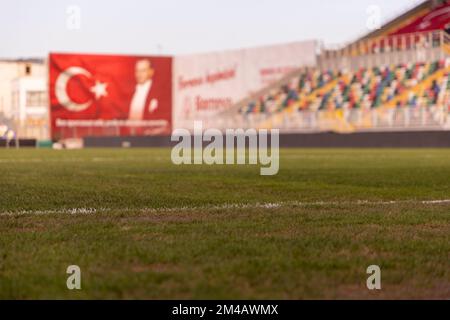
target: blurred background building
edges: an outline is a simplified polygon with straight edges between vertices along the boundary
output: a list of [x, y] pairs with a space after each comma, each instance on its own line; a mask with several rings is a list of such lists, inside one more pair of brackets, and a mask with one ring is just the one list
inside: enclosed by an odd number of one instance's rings
[[21, 138], [32, 138], [40, 140], [44, 140], [49, 138], [48, 118], [49, 116], [48, 110], [47, 67], [44, 59], [23, 59], [19, 60], [0, 60], [0, 124], [19, 134]]

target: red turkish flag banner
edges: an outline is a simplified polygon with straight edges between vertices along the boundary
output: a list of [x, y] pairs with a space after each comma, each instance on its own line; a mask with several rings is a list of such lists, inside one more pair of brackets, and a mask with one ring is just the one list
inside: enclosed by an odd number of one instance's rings
[[87, 136], [170, 135], [172, 124], [172, 57], [94, 55], [76, 54], [49, 54], [49, 85], [51, 129], [53, 139], [80, 138]]

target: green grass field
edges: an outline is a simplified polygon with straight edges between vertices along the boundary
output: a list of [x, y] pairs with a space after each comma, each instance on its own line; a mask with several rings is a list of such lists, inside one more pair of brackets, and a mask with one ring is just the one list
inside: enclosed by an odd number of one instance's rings
[[[86, 298], [217, 299], [416, 298], [450, 298], [450, 165], [450, 150], [335, 150], [297, 149], [280, 151], [280, 173], [275, 176], [259, 176], [259, 166], [174, 166], [170, 160], [170, 149], [88, 149], [73, 151], [33, 150], [0, 150], [0, 299], [33, 298]], [[369, 291], [366, 287], [366, 268], [372, 264], [380, 265], [382, 272], [382, 291]], [[66, 267], [74, 264], [80, 266], [82, 273], [82, 290], [69, 291], [66, 287]]]

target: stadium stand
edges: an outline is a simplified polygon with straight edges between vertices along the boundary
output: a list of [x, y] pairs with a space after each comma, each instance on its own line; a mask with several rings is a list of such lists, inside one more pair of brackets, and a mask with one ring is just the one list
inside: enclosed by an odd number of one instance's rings
[[320, 72], [316, 70], [306, 72], [299, 77], [291, 80], [291, 83], [276, 89], [243, 107], [239, 112], [244, 113], [276, 113], [287, 109], [291, 111], [314, 110], [325, 110], [364, 108], [377, 108], [383, 106], [393, 106], [400, 107], [408, 105], [413, 106], [423, 106], [442, 105], [448, 92], [449, 62], [443, 60], [430, 63], [402, 64], [394, 66], [383, 66], [370, 69], [361, 69], [355, 72], [340, 72], [336, 73], [332, 71]]
[[240, 124], [248, 122], [251, 126], [291, 128], [295, 131], [312, 130], [352, 131], [357, 130], [396, 128], [400, 129], [413, 126], [420, 128], [443, 128], [448, 125], [447, 114], [450, 110], [450, 38], [449, 33], [450, 1], [425, 1], [425, 2], [383, 26], [380, 30], [373, 32], [338, 50], [323, 50], [318, 56], [318, 68], [301, 70], [295, 74], [267, 88], [239, 103], [236, 109], [242, 118]]
[[[450, 127], [450, 0], [429, 0], [423, 2], [374, 31], [350, 43], [336, 47], [317, 47], [315, 64], [288, 71], [281, 79], [256, 92], [250, 91], [249, 96], [211, 117], [212, 127], [224, 130], [231, 128], [245, 128], [250, 129], [275, 128], [280, 129], [281, 145], [298, 147], [325, 146], [421, 147], [425, 146], [446, 147], [450, 145], [449, 135]], [[135, 146], [153, 145], [164, 146], [164, 143], [153, 137], [144, 141], [134, 137], [112, 138], [107, 141], [108, 146], [130, 145]], [[106, 141], [93, 137], [85, 140], [85, 146], [99, 146]], [[205, 116], [205, 128], [210, 125]]]

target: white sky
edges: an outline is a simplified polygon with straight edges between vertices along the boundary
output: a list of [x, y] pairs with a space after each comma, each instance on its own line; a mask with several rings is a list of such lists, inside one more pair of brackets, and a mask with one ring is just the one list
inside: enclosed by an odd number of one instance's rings
[[[0, 0], [0, 57], [5, 58], [34, 57], [45, 57], [49, 51], [66, 52], [135, 54], [179, 54], [220, 50], [313, 39], [322, 40], [329, 44], [340, 43], [353, 40], [368, 31], [366, 24], [368, 17], [367, 8], [372, 5], [379, 6], [382, 20], [387, 20], [420, 2], [415, 0], [157, 0]], [[80, 30], [72, 30], [67, 27], [68, 15], [66, 11], [71, 4], [81, 8]]]

